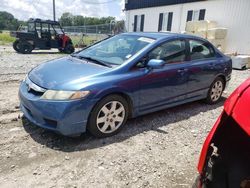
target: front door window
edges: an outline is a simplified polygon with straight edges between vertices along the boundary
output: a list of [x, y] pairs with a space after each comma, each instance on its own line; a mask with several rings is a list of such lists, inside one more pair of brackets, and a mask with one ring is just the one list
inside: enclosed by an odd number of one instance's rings
[[177, 40], [173, 41], [167, 42], [159, 46], [149, 53], [149, 59], [159, 59], [163, 60], [168, 64], [172, 63], [176, 63], [185, 61], [186, 50], [185, 45], [185, 41], [183, 40]]

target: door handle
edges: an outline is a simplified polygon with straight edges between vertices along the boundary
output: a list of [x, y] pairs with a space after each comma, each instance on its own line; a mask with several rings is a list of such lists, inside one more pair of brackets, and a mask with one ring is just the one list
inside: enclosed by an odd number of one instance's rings
[[187, 72], [189, 70], [186, 68], [182, 69], [178, 69], [177, 72], [180, 73]]

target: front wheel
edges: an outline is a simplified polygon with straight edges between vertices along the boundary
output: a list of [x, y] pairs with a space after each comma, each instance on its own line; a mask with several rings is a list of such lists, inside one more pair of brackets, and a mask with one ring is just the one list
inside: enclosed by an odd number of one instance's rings
[[99, 102], [98, 103], [94, 108], [90, 115], [89, 121], [88, 124], [88, 129], [90, 133], [97, 137], [101, 138], [102, 137], [106, 137], [114, 135], [118, 133], [126, 122], [128, 118], [128, 113], [129, 109], [127, 101], [122, 97], [118, 95], [111, 95], [107, 97], [106, 97]]
[[214, 80], [214, 81], [211, 85], [207, 95], [206, 102], [209, 104], [214, 104], [220, 101], [221, 97], [222, 94], [225, 87], [225, 83], [223, 79], [219, 77]]

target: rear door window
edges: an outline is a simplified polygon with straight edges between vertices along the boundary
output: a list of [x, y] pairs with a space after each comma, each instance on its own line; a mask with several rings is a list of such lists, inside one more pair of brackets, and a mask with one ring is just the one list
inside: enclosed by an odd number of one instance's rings
[[186, 53], [185, 41], [183, 40], [175, 40], [173, 41], [167, 42], [162, 44], [149, 53], [149, 59], [160, 59], [165, 61], [167, 63], [165, 64], [175, 63], [179, 63], [185, 61]]
[[190, 60], [199, 60], [211, 58], [215, 56], [215, 53], [213, 47], [207, 42], [195, 40], [189, 40], [190, 50], [189, 55], [190, 53]]
[[45, 23], [42, 23], [42, 32], [44, 33], [45, 32], [49, 32], [49, 25]]

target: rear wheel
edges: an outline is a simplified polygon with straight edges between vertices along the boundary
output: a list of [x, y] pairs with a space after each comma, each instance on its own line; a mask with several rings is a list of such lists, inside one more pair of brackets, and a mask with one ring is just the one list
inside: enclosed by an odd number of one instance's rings
[[26, 42], [22, 42], [20, 41], [18, 45], [19, 49], [19, 52], [24, 54], [28, 54], [32, 52], [33, 48], [33, 47], [30, 43]]
[[59, 50], [59, 52], [63, 53], [65, 51], [61, 48], [57, 49]]
[[18, 39], [14, 41], [13, 46], [13, 47], [15, 51], [20, 53], [20, 50], [19, 45], [20, 41]]
[[122, 97], [118, 95], [111, 95], [107, 97], [106, 97], [99, 102], [94, 108], [90, 115], [89, 121], [88, 124], [88, 129], [90, 133], [97, 137], [106, 137], [114, 135], [118, 133], [126, 122], [128, 118], [128, 113], [129, 109], [127, 101]]
[[221, 97], [222, 94], [225, 87], [225, 83], [223, 79], [219, 77], [214, 80], [214, 81], [211, 85], [207, 95], [206, 102], [209, 104], [214, 104], [220, 101]]
[[68, 43], [65, 47], [63, 51], [65, 53], [70, 54], [74, 52], [75, 50], [73, 45], [71, 44], [73, 43]]

